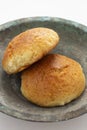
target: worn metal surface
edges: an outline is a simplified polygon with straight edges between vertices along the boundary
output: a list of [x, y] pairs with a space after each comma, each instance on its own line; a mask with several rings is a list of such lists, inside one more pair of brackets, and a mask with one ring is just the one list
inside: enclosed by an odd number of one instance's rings
[[[35, 17], [31, 18], [27, 18], [9, 22], [0, 26], [0, 111], [17, 118], [33, 121], [59, 121], [66, 120], [77, 117], [87, 112], [87, 27], [84, 26], [75, 22], [69, 21], [62, 19], [58, 18], [46, 17]], [[60, 42], [56, 48], [51, 52], [55, 53], [59, 53], [67, 56], [77, 61], [82, 65], [86, 78], [86, 88], [83, 94], [77, 99], [66, 105], [61, 107], [45, 108], [40, 107], [33, 104], [28, 101], [21, 95], [20, 90], [21, 81], [20, 77], [21, 73], [13, 75], [9, 75], [7, 74], [3, 71], [1, 62], [3, 55], [5, 49], [9, 41], [16, 35], [30, 28], [36, 27], [40, 27], [39, 26], [52, 28], [53, 29], [58, 32], [58, 33], [60, 37]]]

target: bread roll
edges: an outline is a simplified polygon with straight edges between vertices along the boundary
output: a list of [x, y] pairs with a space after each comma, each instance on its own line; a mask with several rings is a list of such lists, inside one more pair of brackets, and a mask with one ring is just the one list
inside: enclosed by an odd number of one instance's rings
[[30, 101], [38, 105], [45, 107], [59, 106], [68, 103], [73, 100], [80, 96], [83, 91], [85, 87], [85, 77], [80, 64], [75, 61], [74, 60], [62, 55], [56, 54], [49, 54], [37, 62], [27, 69], [22, 72], [22, 75], [21, 80], [22, 78], [21, 85], [21, 91], [24, 97]]
[[54, 31], [51, 29], [40, 27], [36, 28], [34, 28], [21, 33], [11, 40], [6, 49], [2, 60], [2, 65], [4, 70], [9, 74], [11, 74], [19, 72], [28, 67], [32, 64], [40, 59], [45, 55], [58, 44], [59, 38], [58, 34]]

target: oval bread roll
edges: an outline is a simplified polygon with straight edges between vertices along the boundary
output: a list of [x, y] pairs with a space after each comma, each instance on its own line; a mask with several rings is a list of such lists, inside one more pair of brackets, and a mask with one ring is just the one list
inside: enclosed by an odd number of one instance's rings
[[21, 80], [22, 78], [21, 85], [21, 91], [24, 97], [30, 101], [38, 105], [45, 107], [59, 106], [68, 103], [73, 100], [80, 96], [83, 91], [84, 91], [85, 85], [85, 77], [80, 64], [72, 59], [68, 58], [68, 57], [57, 54], [49, 54], [31, 66], [27, 69], [22, 72], [22, 75]]
[[26, 68], [43, 57], [45, 55], [58, 44], [59, 38], [58, 34], [53, 30], [51, 29], [40, 27], [36, 28], [34, 28], [26, 31], [18, 35], [14, 38], [11, 40], [6, 49], [2, 60], [2, 65], [4, 70], [9, 74], [11, 74], [19, 72]]

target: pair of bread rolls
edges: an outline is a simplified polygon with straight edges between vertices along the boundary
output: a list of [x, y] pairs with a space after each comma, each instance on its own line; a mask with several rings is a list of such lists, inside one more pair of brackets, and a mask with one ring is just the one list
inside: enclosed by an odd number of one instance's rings
[[58, 106], [63, 105], [73, 100], [79, 96], [80, 96], [83, 91], [84, 91], [85, 85], [85, 77], [80, 64], [75, 61], [74, 60], [62, 55], [56, 54], [46, 54], [51, 50], [57, 45], [59, 41], [59, 37], [57, 33], [53, 30], [48, 28], [38, 27], [39, 28], [34, 28], [26, 31], [18, 35], [14, 38], [12, 40], [8, 45], [5, 51], [2, 61], [2, 65], [4, 70], [9, 74], [13, 74], [19, 72], [23, 70], [21, 78], [21, 91], [24, 97], [25, 97], [30, 101], [38, 105], [46, 107]]

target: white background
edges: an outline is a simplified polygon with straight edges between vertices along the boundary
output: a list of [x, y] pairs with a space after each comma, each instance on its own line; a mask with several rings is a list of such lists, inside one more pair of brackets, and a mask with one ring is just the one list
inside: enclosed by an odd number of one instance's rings
[[[2, 24], [15, 19], [28, 17], [35, 16], [54, 16], [63, 18], [75, 21], [85, 25], [87, 25], [87, 0], [0, 0], [0, 24]], [[77, 130], [75, 129], [82, 130], [87, 130], [87, 114], [84, 115], [77, 118], [62, 122], [50, 123], [38, 123], [25, 121], [11, 117], [8, 116], [2, 113], [0, 113], [0, 130], [37, 130]]]

